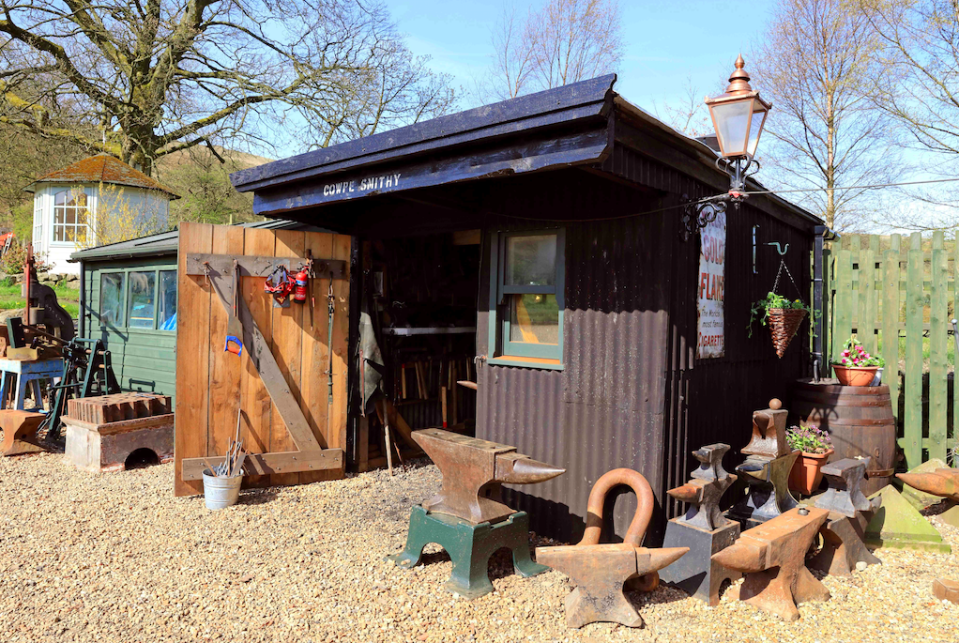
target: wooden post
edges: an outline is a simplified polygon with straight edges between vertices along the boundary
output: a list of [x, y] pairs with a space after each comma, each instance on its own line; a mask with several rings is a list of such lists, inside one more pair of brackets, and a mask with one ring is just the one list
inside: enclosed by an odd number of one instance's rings
[[900, 298], [900, 251], [901, 239], [899, 235], [891, 235], [890, 240], [890, 248], [885, 251], [883, 259], [882, 354], [886, 364], [884, 369], [883, 382], [889, 386], [893, 414], [899, 421], [899, 389], [900, 383], [899, 360], [899, 329], [901, 305]]
[[921, 247], [921, 234], [916, 232], [911, 235], [908, 256], [906, 300], [906, 329], [904, 430], [905, 444], [906, 468], [911, 469], [922, 463], [922, 423], [923, 331], [924, 294], [923, 281], [923, 255]]
[[944, 247], [944, 232], [936, 231], [933, 236], [933, 246], [931, 262], [930, 323], [929, 343], [930, 353], [929, 396], [929, 433], [928, 452], [930, 458], [938, 458], [946, 462], [947, 454], [947, 364], [948, 336], [947, 327], [949, 323], [947, 307], [947, 262]]

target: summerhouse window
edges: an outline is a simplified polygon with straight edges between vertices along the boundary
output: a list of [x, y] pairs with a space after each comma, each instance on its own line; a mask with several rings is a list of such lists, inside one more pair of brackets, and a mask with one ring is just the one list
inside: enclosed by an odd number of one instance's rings
[[33, 241], [36, 246], [41, 247], [43, 242], [42, 235], [42, 201], [40, 197], [36, 197], [34, 204], [35, 204], [33, 216]]
[[53, 241], [64, 243], [82, 243], [86, 241], [88, 217], [87, 203], [87, 195], [82, 191], [68, 189], [55, 193], [54, 198], [53, 223]]
[[498, 233], [494, 235], [491, 260], [491, 304], [490, 343], [493, 363], [548, 368], [561, 368], [562, 362], [564, 294], [565, 230], [548, 230]]
[[154, 331], [176, 331], [177, 271], [145, 268], [136, 268], [122, 271], [102, 273], [100, 277], [100, 322], [119, 328]]

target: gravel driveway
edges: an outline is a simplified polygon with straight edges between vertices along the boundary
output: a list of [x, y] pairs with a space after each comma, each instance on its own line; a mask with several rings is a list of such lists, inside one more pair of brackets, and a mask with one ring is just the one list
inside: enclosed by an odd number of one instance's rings
[[[383, 471], [364, 474], [336, 482], [244, 492], [238, 507], [208, 513], [201, 498], [175, 499], [172, 493], [173, 465], [100, 475], [76, 471], [55, 454], [0, 459], [0, 640], [5, 643], [46, 641], [137, 642], [177, 641], [281, 642], [370, 641], [743, 641], [877, 641], [959, 641], [959, 606], [934, 600], [930, 586], [935, 576], [959, 578], [956, 556], [881, 550], [877, 553], [884, 562], [846, 580], [826, 578], [832, 601], [802, 606], [803, 619], [789, 624], [725, 597], [718, 608], [710, 608], [667, 586], [634, 599], [648, 625], [642, 631], [601, 623], [570, 631], [564, 625], [563, 600], [569, 591], [564, 575], [553, 571], [528, 580], [506, 573], [508, 557], [495, 558], [493, 581], [497, 591], [476, 601], [457, 600], [441, 588], [452, 567], [444, 553], [435, 553], [413, 571], [402, 571], [382, 558], [403, 548], [409, 505], [423, 501], [439, 487], [440, 477], [434, 466], [418, 466], [391, 478]], [[936, 524], [954, 547], [959, 547], [958, 530]]]

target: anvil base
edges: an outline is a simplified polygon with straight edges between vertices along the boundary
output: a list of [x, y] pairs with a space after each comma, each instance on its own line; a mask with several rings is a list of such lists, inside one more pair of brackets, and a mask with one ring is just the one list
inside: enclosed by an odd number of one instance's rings
[[689, 552], [659, 572], [661, 581], [674, 584], [691, 596], [714, 606], [719, 605], [719, 590], [724, 580], [738, 580], [743, 574], [711, 560], [711, 556], [733, 544], [740, 536], [740, 524], [735, 521], [729, 521], [726, 526], [710, 531], [686, 524], [680, 517], [668, 521], [663, 547], [689, 547]]
[[493, 553], [502, 548], [511, 549], [515, 569], [520, 576], [529, 577], [548, 571], [548, 567], [533, 562], [530, 556], [529, 539], [529, 520], [526, 512], [516, 512], [503, 521], [492, 525], [486, 522], [475, 525], [465, 520], [443, 513], [429, 513], [419, 505], [412, 507], [407, 543], [402, 553], [386, 557], [402, 568], [412, 568], [420, 561], [424, 547], [430, 543], [437, 543], [447, 551], [453, 563], [452, 574], [444, 586], [447, 590], [473, 600], [494, 590], [488, 575], [489, 560]]

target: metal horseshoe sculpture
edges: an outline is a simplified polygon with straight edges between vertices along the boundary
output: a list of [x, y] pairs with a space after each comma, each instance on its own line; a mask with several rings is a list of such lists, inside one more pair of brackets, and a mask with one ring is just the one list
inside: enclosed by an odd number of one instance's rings
[[[654, 500], [650, 485], [641, 474], [631, 469], [621, 468], [606, 473], [594, 485], [588, 500], [586, 529], [582, 540], [576, 546], [541, 547], [536, 550], [538, 562], [567, 574], [575, 588], [567, 597], [565, 602], [568, 626], [576, 628], [598, 621], [615, 622], [631, 627], [641, 627], [644, 621], [622, 593], [626, 580], [634, 579], [641, 591], [653, 591], [659, 584], [658, 570], [664, 568], [688, 552], [688, 548], [651, 549], [640, 546], [652, 515]], [[627, 485], [636, 493], [638, 505], [623, 542], [615, 544], [600, 544], [603, 519], [603, 507], [607, 494], [618, 485]]]

